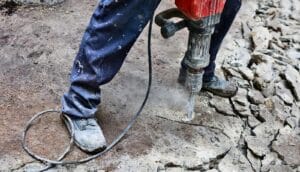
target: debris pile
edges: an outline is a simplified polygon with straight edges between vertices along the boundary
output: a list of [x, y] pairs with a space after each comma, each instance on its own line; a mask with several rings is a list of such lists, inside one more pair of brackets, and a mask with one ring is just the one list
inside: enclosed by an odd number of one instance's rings
[[225, 57], [222, 68], [226, 77], [237, 81], [239, 85], [239, 91], [237, 95], [231, 99], [234, 110], [245, 122], [245, 130], [242, 143], [245, 155], [254, 171], [300, 171], [300, 137], [299, 133], [300, 121], [300, 104], [299, 100], [300, 86], [300, 14], [300, 1], [294, 0], [285, 1], [271, 0], [258, 0], [258, 3], [250, 3], [256, 8], [254, 17], [246, 20], [241, 20], [241, 31], [242, 39], [230, 39], [234, 43], [230, 45], [226, 45], [226, 50], [230, 56]]

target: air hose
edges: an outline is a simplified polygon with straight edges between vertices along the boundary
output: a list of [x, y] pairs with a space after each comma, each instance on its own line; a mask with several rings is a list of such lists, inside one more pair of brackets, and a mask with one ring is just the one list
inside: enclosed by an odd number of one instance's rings
[[141, 114], [141, 113], [145, 106], [149, 97], [150, 92], [152, 83], [152, 59], [151, 44], [152, 28], [153, 22], [153, 18], [152, 16], [149, 23], [148, 40], [147, 50], [148, 48], [148, 64], [149, 76], [147, 89], [145, 97], [139, 109], [136, 113], [131, 119], [126, 128], [114, 139], [110, 145], [108, 145], [106, 149], [96, 154], [83, 159], [71, 161], [63, 161], [63, 160], [70, 151], [72, 146], [74, 142], [74, 127], [70, 119], [67, 115], [66, 118], [69, 122], [71, 125], [71, 137], [70, 142], [68, 146], [60, 157], [56, 160], [51, 160], [44, 157], [42, 157], [32, 152], [28, 147], [26, 143], [26, 138], [28, 130], [30, 129], [33, 124], [33, 122], [42, 116], [47, 114], [50, 113], [56, 113], [61, 114], [62, 112], [58, 110], [48, 110], [35, 114], [27, 123], [23, 131], [22, 136], [22, 146], [26, 153], [27, 153], [33, 158], [47, 165], [45, 168], [38, 170], [39, 171], [45, 171], [58, 165], [78, 164], [85, 163], [92, 160], [97, 158], [103, 155], [109, 151], [120, 142], [121, 139], [125, 136]]

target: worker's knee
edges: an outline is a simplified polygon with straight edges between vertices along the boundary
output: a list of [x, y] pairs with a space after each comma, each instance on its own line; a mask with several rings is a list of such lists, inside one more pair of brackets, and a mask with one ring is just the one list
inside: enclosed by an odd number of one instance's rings
[[225, 11], [227, 7], [228, 10], [229, 8], [231, 12], [232, 11], [236, 13], [240, 10], [242, 3], [241, 1], [243, 0], [226, 0]]
[[240, 9], [242, 4], [242, 0], [236, 0], [236, 10], [239, 11], [239, 9]]
[[[233, 0], [234, 2], [232, 3], [232, 6], [235, 12], [238, 12], [240, 9], [242, 4], [242, 0]], [[231, 0], [232, 1], [232, 0]]]

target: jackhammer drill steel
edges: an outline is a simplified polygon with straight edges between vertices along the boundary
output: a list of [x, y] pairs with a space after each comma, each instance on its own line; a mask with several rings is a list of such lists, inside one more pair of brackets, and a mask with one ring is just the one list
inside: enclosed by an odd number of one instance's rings
[[210, 56], [209, 52], [211, 37], [212, 31], [213, 33], [213, 28], [209, 29], [208, 28], [206, 33], [196, 33], [192, 31], [190, 31], [189, 36], [188, 46], [188, 50], [186, 51], [185, 56], [183, 60], [183, 63], [189, 68], [191, 68], [195, 70], [199, 70], [205, 68], [209, 63]]
[[190, 91], [189, 92], [193, 94], [193, 93], [198, 94], [200, 91], [202, 87], [203, 81], [202, 83], [203, 79], [204, 71], [201, 71], [196, 73], [192, 73], [189, 71], [187, 71], [187, 73], [185, 83], [186, 88]]

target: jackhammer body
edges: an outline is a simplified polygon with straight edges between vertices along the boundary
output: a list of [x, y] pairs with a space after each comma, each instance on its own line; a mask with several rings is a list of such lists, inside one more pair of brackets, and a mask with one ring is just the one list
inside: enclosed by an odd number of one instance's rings
[[[184, 28], [188, 28], [189, 32], [189, 37], [187, 49], [182, 61], [182, 66], [180, 70], [178, 81], [186, 86], [186, 87], [190, 93], [190, 106], [188, 112], [188, 121], [193, 119], [195, 97], [200, 91], [202, 87], [203, 78], [204, 72], [204, 68], [209, 65], [210, 57], [209, 51], [210, 47], [211, 37], [214, 32], [215, 25], [219, 23], [226, 0], [176, 0], [176, 4], [178, 8], [175, 8], [164, 11], [157, 15], [155, 19], [156, 24], [161, 27], [161, 33], [163, 37], [167, 39], [172, 36], [178, 31]], [[183, 19], [178, 22], [171, 21], [172, 18], [178, 18]]]

